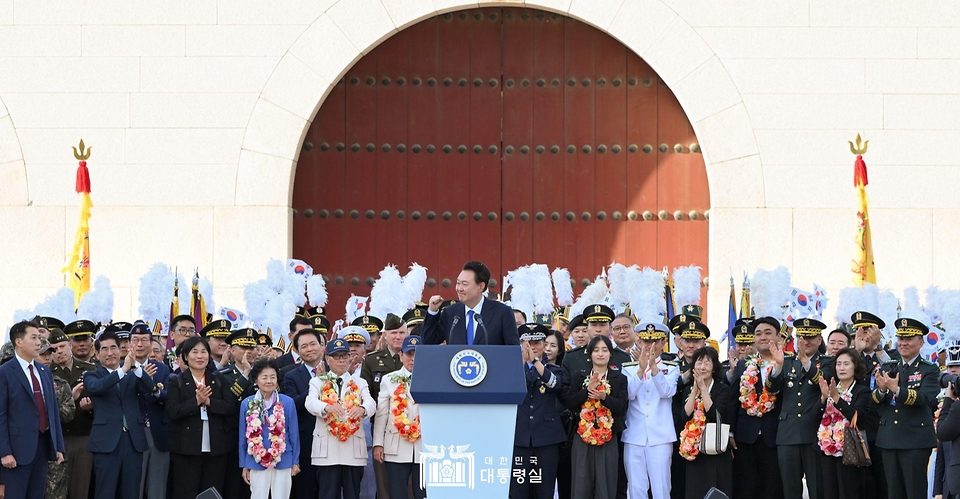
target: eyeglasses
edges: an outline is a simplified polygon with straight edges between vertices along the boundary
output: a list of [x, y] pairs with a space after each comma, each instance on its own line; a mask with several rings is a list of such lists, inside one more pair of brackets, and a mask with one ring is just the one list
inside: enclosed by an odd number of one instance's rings
[[628, 325], [624, 325], [622, 326], [615, 326], [611, 329], [615, 332], [628, 331], [633, 329]]
[[196, 329], [194, 328], [179, 328], [174, 331], [180, 334], [187, 335], [191, 335], [196, 333]]

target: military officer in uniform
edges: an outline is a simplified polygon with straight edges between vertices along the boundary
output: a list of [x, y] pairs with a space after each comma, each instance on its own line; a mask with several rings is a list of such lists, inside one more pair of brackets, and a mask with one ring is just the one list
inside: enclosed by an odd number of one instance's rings
[[890, 498], [922, 499], [927, 496], [927, 465], [931, 449], [936, 446], [936, 434], [933, 424], [933, 413], [939, 389], [939, 366], [920, 357], [920, 351], [929, 328], [918, 320], [907, 318], [898, 318], [895, 323], [901, 360], [894, 360], [884, 363], [876, 377], [876, 387], [872, 393], [873, 402], [880, 408], [880, 423], [876, 444], [883, 456], [884, 473]]
[[822, 332], [827, 326], [816, 319], [804, 318], [794, 322], [794, 328], [798, 337], [796, 355], [791, 354], [785, 355], [782, 368], [779, 373], [770, 376], [772, 392], [783, 400], [777, 437], [777, 452], [785, 499], [801, 499], [803, 491], [803, 478], [806, 477], [806, 484], [811, 497], [822, 497], [822, 485], [820, 481], [820, 452], [817, 434], [823, 412], [820, 402], [821, 391], [818, 383], [822, 374], [819, 368], [819, 347], [822, 342]]
[[[610, 307], [600, 304], [586, 306], [582, 315], [590, 337], [601, 335], [609, 336], [610, 330], [610, 323], [614, 320], [615, 314]], [[586, 354], [586, 345], [569, 351], [565, 354], [562, 367], [564, 383], [569, 383], [573, 374], [579, 371], [587, 371], [593, 368]], [[615, 349], [611, 354], [609, 368], [613, 370], [619, 370], [621, 365], [631, 361], [629, 354]]]
[[[400, 317], [390, 312], [384, 321], [383, 340], [383, 348], [367, 356], [362, 364], [360, 375], [367, 383], [372, 398], [378, 399], [380, 391], [381, 382], [384, 375], [400, 370], [403, 366], [400, 356], [404, 340], [408, 335], [406, 326]], [[378, 497], [387, 498], [389, 493], [389, 485], [387, 481], [386, 470], [384, 463], [380, 461], [374, 461], [373, 465], [378, 491]], [[376, 425], [376, 415], [371, 420], [371, 425]], [[371, 438], [368, 442], [372, 443], [375, 439]]]
[[409, 335], [420, 336], [420, 329], [424, 320], [427, 310], [427, 306], [425, 303], [423, 308], [417, 307], [409, 310], [403, 315], [402, 320], [406, 324]]
[[[256, 392], [256, 387], [249, 378], [252, 363], [260, 332], [251, 328], [244, 328], [233, 332], [225, 339], [230, 345], [231, 356], [234, 362], [217, 371], [230, 392], [237, 399], [229, 401], [238, 406], [240, 401]], [[237, 466], [228, 466], [224, 482], [224, 497], [250, 498], [250, 487], [245, 484], [242, 477], [242, 469]], [[224, 457], [231, 463], [239, 463], [239, 448], [231, 451]], [[233, 427], [233, 431], [239, 432], [239, 421], [236, 417], [231, 420], [238, 426]]]
[[[60, 463], [48, 461], [47, 484], [45, 498], [52, 499], [67, 499], [69, 477], [67, 473], [67, 462]], [[72, 389], [67, 381], [54, 374], [53, 379], [59, 407], [61, 423], [65, 424], [72, 420], [76, 410], [72, 394]], [[55, 347], [51, 343], [60, 344], [68, 341], [63, 332], [57, 329], [50, 333], [49, 340], [41, 338], [40, 355], [36, 360], [49, 367], [53, 367], [53, 354]]]
[[[674, 421], [674, 430], [678, 436], [688, 419], [685, 413], [683, 395], [684, 389], [694, 382], [692, 374], [692, 355], [706, 344], [706, 340], [710, 334], [709, 328], [701, 323], [697, 315], [678, 314], [670, 322], [669, 328], [679, 339], [675, 341], [678, 348], [677, 363], [679, 375], [677, 379], [677, 387], [672, 402], [672, 409]], [[686, 469], [682, 459], [673, 459], [671, 465], [671, 497], [680, 498], [685, 497]], [[674, 455], [679, 453], [679, 441], [675, 441], [674, 446]]]
[[[93, 405], [82, 383], [84, 373], [98, 369], [98, 364], [78, 359], [71, 353], [64, 362], [59, 361], [51, 369], [55, 377], [60, 377], [70, 384], [75, 405], [75, 413], [72, 421], [63, 423], [63, 433], [67, 454], [65, 458], [69, 480], [69, 499], [87, 499], [93, 472], [93, 457], [86, 449], [93, 422]], [[77, 320], [65, 326], [64, 333], [71, 343], [72, 352], [77, 352], [78, 345], [89, 344], [85, 352], [92, 356], [92, 336], [97, 327], [89, 320]]]
[[721, 363], [724, 374], [722, 380], [729, 385], [732, 378], [733, 372], [738, 362], [748, 356], [756, 354], [756, 350], [754, 346], [755, 339], [748, 319], [738, 319], [735, 324], [733, 329], [734, 339], [734, 344], [728, 352], [728, 358]]
[[[899, 358], [899, 352], [885, 350], [882, 346], [882, 337], [881, 330], [887, 326], [884, 321], [872, 313], [865, 311], [857, 311], [851, 315], [851, 326], [855, 333], [852, 344], [855, 349], [860, 352], [866, 369], [868, 386], [872, 392], [876, 387], [876, 376], [882, 364]], [[883, 498], [887, 497], [887, 483], [884, 478], [883, 453], [876, 451], [871, 454], [871, 465], [867, 473], [867, 489], [868, 495]], [[871, 403], [864, 412], [861, 426], [866, 430], [869, 447], [875, 449], [880, 417], [880, 406]]]
[[[365, 315], [355, 319], [351, 325], [363, 328], [368, 334], [366, 345], [366, 353], [371, 353], [376, 350], [380, 340], [384, 326], [383, 321], [379, 318], [373, 316]], [[353, 348], [351, 348], [351, 352], [354, 352]], [[351, 374], [353, 373], [353, 369], [351, 369]]]
[[232, 325], [230, 321], [223, 319], [212, 321], [199, 331], [199, 336], [207, 338], [210, 349], [210, 359], [214, 364], [214, 368], [218, 370], [224, 368], [227, 364], [225, 361], [227, 357], [227, 352], [230, 346], [225, 339], [230, 335]]
[[624, 463], [631, 497], [647, 498], [650, 492], [652, 499], [666, 499], [670, 497], [671, 481], [670, 474], [674, 443], [678, 440], [673, 424], [672, 401], [678, 387], [679, 370], [675, 362], [663, 360], [660, 356], [669, 330], [661, 323], [644, 323], [636, 326], [635, 331], [639, 336], [641, 347], [633, 350], [634, 361], [624, 365], [623, 372], [627, 377], [629, 402], [626, 418], [627, 429], [623, 432], [624, 452]]
[[523, 324], [519, 329], [527, 391], [527, 396], [517, 409], [512, 480], [510, 486], [510, 497], [514, 499], [553, 499], [560, 456], [560, 444], [566, 441], [565, 429], [560, 421], [557, 401], [562, 385], [562, 371], [559, 366], [545, 363], [543, 354], [544, 342], [549, 329], [542, 324]]

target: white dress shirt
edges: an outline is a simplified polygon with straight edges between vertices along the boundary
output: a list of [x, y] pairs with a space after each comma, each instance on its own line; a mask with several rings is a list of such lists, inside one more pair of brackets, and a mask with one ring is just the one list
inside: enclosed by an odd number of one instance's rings
[[40, 378], [37, 366], [32, 362], [28, 362], [15, 354], [16, 359], [20, 364], [26, 378], [32, 388], [32, 379], [29, 367], [34, 365], [33, 370], [38, 382], [41, 389], [41, 395], [43, 392], [42, 382], [40, 382]]

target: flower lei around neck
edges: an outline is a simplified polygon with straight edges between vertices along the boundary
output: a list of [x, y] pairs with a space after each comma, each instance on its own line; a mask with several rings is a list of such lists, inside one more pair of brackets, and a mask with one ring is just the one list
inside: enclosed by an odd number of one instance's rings
[[759, 398], [756, 390], [756, 384], [760, 379], [760, 365], [761, 360], [759, 356], [748, 357], [745, 364], [746, 368], [740, 382], [740, 394], [739, 399], [742, 408], [746, 410], [747, 415], [755, 417], [759, 417], [773, 409], [776, 401], [776, 395], [769, 393], [765, 385]]
[[[325, 418], [330, 434], [338, 438], [341, 442], [345, 442], [360, 429], [360, 418], [347, 418], [343, 420], [331, 412]], [[340, 400], [335, 383], [338, 376], [332, 373], [317, 376], [324, 382], [321, 393], [321, 400], [328, 405], [336, 404]], [[350, 379], [347, 383], [347, 392], [343, 398], [343, 406], [348, 410], [360, 405], [359, 387], [354, 380]]]
[[398, 375], [391, 376], [391, 381], [398, 384], [392, 395], [391, 402], [391, 413], [393, 416], [393, 426], [398, 429], [399, 434], [409, 442], [413, 443], [421, 437], [419, 416], [413, 421], [409, 419], [409, 415], [407, 393], [411, 379], [411, 375]]
[[700, 395], [697, 395], [694, 402], [694, 411], [691, 419], [685, 425], [680, 434], [680, 455], [685, 459], [689, 461], [695, 460], [699, 453], [702, 439], [703, 430], [707, 423], [704, 408], [704, 404]]
[[[577, 431], [583, 441], [589, 445], [599, 446], [611, 440], [613, 421], [612, 412], [606, 407], [602, 405], [600, 399], [588, 399], [582, 406], [580, 413], [580, 420]], [[597, 388], [609, 395], [612, 391], [609, 382], [604, 376], [600, 381]], [[583, 386], [588, 386], [590, 378], [586, 378]]]
[[[255, 397], [249, 404], [245, 415], [246, 425], [247, 454], [255, 458], [260, 465], [267, 469], [275, 467], [279, 462], [286, 448], [284, 431], [285, 427], [285, 417], [282, 404], [278, 397], [273, 406], [273, 414], [267, 415], [266, 402], [263, 398]], [[264, 447], [264, 422], [266, 423], [267, 434], [270, 442], [269, 447]]]
[[[849, 426], [849, 422], [835, 406], [832, 398], [828, 397], [826, 408], [818, 429], [818, 443], [819, 447], [826, 455], [836, 457], [842, 457], [843, 453], [844, 443], [843, 432], [845, 427]], [[851, 399], [851, 394], [849, 389], [840, 393], [840, 398], [849, 403]]]

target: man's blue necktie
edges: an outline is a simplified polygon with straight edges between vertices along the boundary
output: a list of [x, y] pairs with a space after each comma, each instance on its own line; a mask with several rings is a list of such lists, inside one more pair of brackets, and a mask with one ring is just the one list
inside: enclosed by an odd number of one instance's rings
[[472, 345], [474, 340], [475, 329], [474, 322], [474, 316], [475, 312], [472, 310], [467, 310], [467, 322], [466, 337], [468, 345]]

